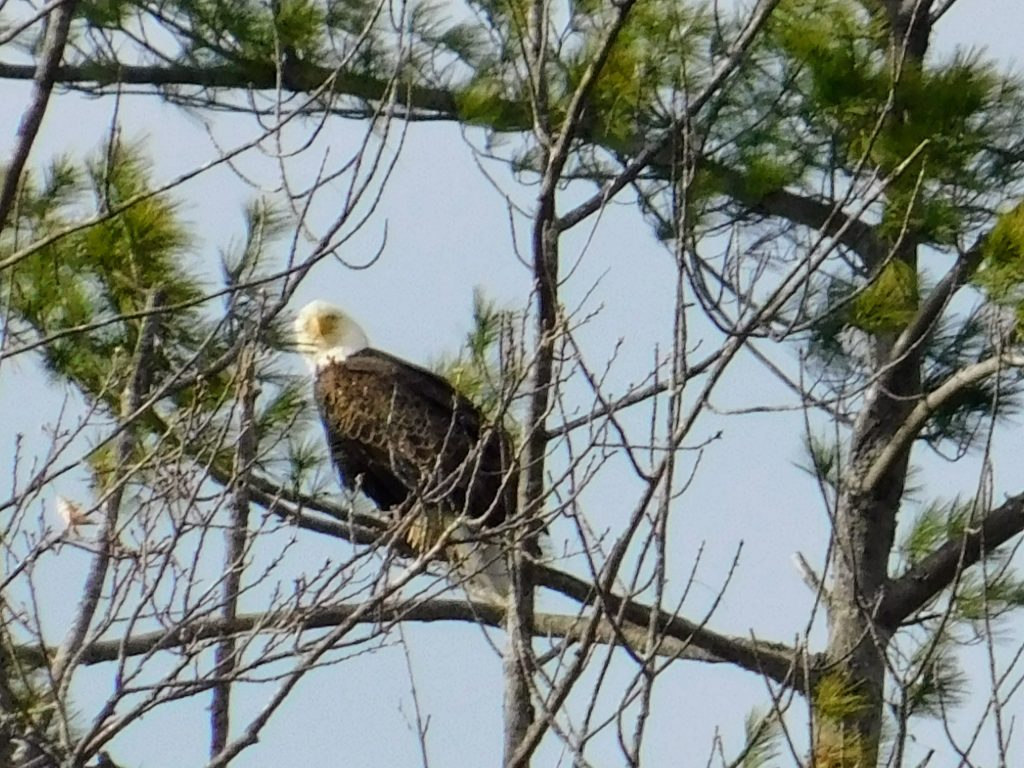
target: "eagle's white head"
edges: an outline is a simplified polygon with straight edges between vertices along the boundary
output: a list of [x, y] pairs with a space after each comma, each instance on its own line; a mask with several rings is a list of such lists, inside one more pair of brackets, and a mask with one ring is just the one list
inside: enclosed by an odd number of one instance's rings
[[369, 346], [368, 338], [360, 326], [340, 308], [324, 301], [317, 300], [306, 305], [299, 313], [295, 322], [295, 339], [297, 347], [314, 370], [319, 370], [333, 362], [339, 362]]

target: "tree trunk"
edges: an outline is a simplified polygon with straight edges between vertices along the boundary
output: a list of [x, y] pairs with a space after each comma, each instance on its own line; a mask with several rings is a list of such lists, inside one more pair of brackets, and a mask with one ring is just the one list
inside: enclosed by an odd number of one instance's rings
[[833, 536], [833, 572], [827, 656], [829, 670], [814, 692], [816, 724], [815, 751], [818, 768], [868, 768], [877, 765], [883, 708], [886, 666], [885, 655], [891, 634], [875, 620], [888, 581], [888, 563], [894, 542], [897, 516], [905, 488], [909, 459], [909, 448], [868, 488], [862, 486], [868, 472], [920, 397], [920, 356], [914, 351], [895, 364], [890, 359], [893, 338], [878, 340], [875, 368], [880, 374], [854, 427], [850, 459], [838, 503]]
[[[908, 446], [868, 488], [865, 484], [872, 466], [904, 422], [921, 395], [921, 344], [894, 360], [895, 333], [878, 333], [872, 367], [876, 379], [854, 426], [849, 461], [840, 493], [833, 530], [833, 573], [827, 654], [830, 670], [813, 693], [815, 716], [815, 764], [821, 768], [873, 768], [878, 765], [885, 690], [886, 654], [892, 631], [878, 624], [877, 615], [888, 581], [888, 564], [894, 543], [897, 518], [906, 483], [910, 450]], [[886, 121], [898, 124], [910, 119], [901, 94], [903, 81], [909, 71], [919, 73], [929, 44], [931, 0], [887, 0], [885, 7], [894, 59], [893, 103]], [[908, 265], [915, 276], [918, 268], [915, 235], [907, 226], [896, 238], [890, 249], [892, 259]], [[903, 221], [911, 220], [907, 211], [895, 211]]]

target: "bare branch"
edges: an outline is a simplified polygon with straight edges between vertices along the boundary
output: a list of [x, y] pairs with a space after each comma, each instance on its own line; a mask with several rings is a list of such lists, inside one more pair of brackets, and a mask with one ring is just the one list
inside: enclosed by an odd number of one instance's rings
[[5, 227], [27, 160], [46, 111], [55, 81], [59, 78], [59, 64], [62, 59], [76, 5], [78, 0], [65, 0], [53, 9], [53, 15], [49, 20], [38, 64], [31, 68], [34, 86], [31, 100], [23, 115], [12, 157], [4, 171], [3, 185], [0, 189], [0, 231]]
[[[242, 577], [249, 538], [249, 478], [257, 453], [257, 443], [255, 405], [258, 392], [256, 382], [255, 347], [251, 344], [242, 351], [238, 376], [240, 423], [231, 487], [233, 488], [232, 519], [226, 532], [225, 571], [222, 588], [223, 594], [223, 618], [228, 624], [236, 617]], [[236, 646], [232, 637], [225, 637], [217, 646], [215, 653], [215, 675], [223, 681], [214, 687], [210, 711], [211, 723], [210, 756], [214, 757], [222, 751], [227, 743], [230, 730], [230, 712], [231, 682], [236, 662]]]
[[[501, 628], [505, 620], [505, 610], [491, 603], [475, 603], [462, 600], [433, 599], [386, 605], [358, 615], [362, 605], [343, 605], [311, 609], [295, 615], [268, 613], [240, 614], [231, 619], [205, 619], [181, 625], [169, 631], [158, 631], [110, 640], [95, 641], [84, 648], [80, 657], [81, 664], [90, 666], [177, 648], [189, 647], [207, 640], [216, 641], [257, 631], [268, 633], [286, 633], [332, 628], [356, 618], [356, 623], [389, 625], [402, 622], [425, 623], [461, 621]], [[772, 670], [782, 660], [785, 646], [720, 636], [713, 642], [708, 640], [709, 631], [663, 616], [658, 620], [662, 627], [676, 627], [658, 646], [658, 655], [674, 660], [690, 660], [711, 663], [734, 663], [732, 650], [720, 655], [704, 649], [701, 644], [726, 649], [733, 644], [751, 659], [761, 659]], [[535, 636], [539, 638], [561, 638], [572, 641], [581, 640], [590, 620], [587, 616], [541, 613], [535, 616]], [[602, 619], [596, 625], [593, 642], [618, 646], [624, 639], [636, 647], [644, 647], [648, 627]], [[13, 649], [16, 656], [28, 665], [42, 664], [53, 652], [22, 645]], [[626, 609], [638, 617], [642, 615], [645, 607], [635, 605]], [[755, 663], [749, 671], [759, 675], [766, 672]], [[787, 685], [794, 685], [796, 678], [791, 676]]]
[[[715, 658], [727, 661], [755, 674], [764, 676], [784, 686], [806, 691], [813, 682], [805, 679], [802, 650], [783, 644], [721, 635], [677, 615], [605, 592], [599, 599], [605, 604], [610, 615], [621, 616], [624, 621], [646, 629], [653, 621], [660, 633], [685, 642]], [[593, 584], [561, 571], [539, 567], [536, 572], [537, 583], [584, 603], [596, 602], [598, 598]], [[811, 659], [810, 670], [816, 670], [817, 659]]]
[[[928, 338], [951, 299], [970, 277], [981, 262], [987, 236], [982, 236], [968, 251], [961, 255], [939, 283], [935, 286], [914, 317], [897, 339], [889, 355], [889, 365], [885, 372], [890, 373], [896, 368], [895, 364], [916, 349]], [[888, 378], [882, 377], [883, 386], [887, 386]]]
[[739, 202], [747, 205], [755, 212], [779, 218], [839, 238], [839, 242], [860, 256], [868, 270], [875, 269], [884, 262], [890, 247], [878, 234], [873, 226], [840, 210], [836, 204], [783, 189], [776, 190], [757, 197], [747, 193], [744, 174], [720, 164], [710, 161], [702, 161], [716, 177], [724, 183], [724, 192]]
[[[81, 605], [62, 645], [56, 654], [52, 669], [52, 675], [57, 684], [60, 701], [70, 682], [70, 672], [77, 663], [98, 606], [110, 563], [125, 485], [132, 471], [131, 455], [134, 447], [135, 435], [132, 429], [122, 428], [115, 444], [116, 474], [109, 480], [105, 504], [105, 515], [101, 529], [98, 549], [94, 556], [83, 590]], [[149, 312], [143, 321], [129, 377], [121, 396], [121, 420], [127, 422], [135, 417], [145, 399], [154, 346], [157, 340], [159, 315], [152, 312], [163, 302], [160, 292], [152, 292], [147, 302]]]

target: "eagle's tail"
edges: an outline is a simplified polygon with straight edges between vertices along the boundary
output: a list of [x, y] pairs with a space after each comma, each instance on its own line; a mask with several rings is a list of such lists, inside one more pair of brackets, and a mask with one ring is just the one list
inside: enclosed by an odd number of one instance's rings
[[456, 531], [449, 548], [449, 558], [453, 565], [454, 571], [465, 590], [472, 599], [488, 602], [504, 602], [511, 590], [512, 582], [504, 549], [500, 540], [482, 539], [469, 528]]

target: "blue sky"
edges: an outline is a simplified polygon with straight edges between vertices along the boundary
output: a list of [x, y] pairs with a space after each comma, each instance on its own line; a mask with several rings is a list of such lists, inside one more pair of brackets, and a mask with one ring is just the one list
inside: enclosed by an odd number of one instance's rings
[[[515, 257], [504, 193], [526, 205], [533, 194], [495, 164], [487, 164], [501, 192], [483, 176], [473, 155], [483, 136], [462, 134], [455, 125], [413, 124], [376, 218], [343, 252], [357, 262], [372, 253], [387, 228], [387, 246], [380, 264], [360, 272], [326, 261], [300, 291], [294, 306], [321, 297], [342, 304], [363, 324], [375, 345], [423, 365], [454, 349], [469, 326], [473, 286], [511, 305], [522, 305], [529, 289], [529, 273]], [[738, 416], [707, 424], [704, 435], [721, 428], [724, 437], [706, 450], [700, 472], [674, 518], [671, 542], [680, 585], [700, 552], [701, 566], [683, 613], [699, 618], [718, 593], [740, 541], [744, 545], [738, 567], [711, 625], [722, 631], [788, 641], [802, 630], [813, 597], [790, 562], [794, 551], [820, 563], [828, 524], [811, 479], [794, 467], [801, 459], [801, 416], [791, 413]], [[413, 765], [419, 762], [406, 658], [395, 645], [316, 672], [303, 681], [238, 766], [277, 764]], [[669, 343], [673, 262], [631, 205], [612, 205], [591, 231], [571, 237], [565, 250], [567, 263], [583, 256], [565, 291], [565, 303], [596, 313], [580, 335], [591, 364], [601, 368], [621, 343], [609, 377], [609, 389], [621, 392], [647, 369], [655, 348]], [[428, 754], [435, 765], [497, 765], [501, 749], [501, 662], [475, 626], [406, 626], [412, 678], [430, 722]], [[674, 664], [657, 689], [646, 751], [649, 766], [704, 764], [720, 732], [728, 755], [740, 749], [745, 713], [766, 701], [764, 683], [746, 673], [687, 662]], [[147, 718], [116, 741], [111, 753], [127, 765], [156, 768], [203, 765], [208, 700], [199, 696]], [[145, 139], [155, 159], [157, 178], [168, 179], [217, 155], [200, 122], [151, 99], [127, 96], [118, 113], [125, 137]], [[175, 193], [198, 234], [195, 268], [215, 270], [217, 252], [241, 236], [242, 206], [254, 193], [222, 167], [183, 186]], [[0, 438], [0, 467], [10, 466], [13, 433], [25, 433], [27, 454], [46, 447], [45, 429], [67, 393], [23, 357], [0, 369], [0, 400], [20, 406], [6, 412]], [[961, 0], [938, 29], [937, 50], [983, 45], [1002, 62], [1018, 62], [1024, 10], [1015, 0]], [[52, 106], [32, 159], [37, 163], [58, 151], [81, 155], [101, 143], [111, 119], [112, 103], [65, 94]], [[614, 462], [585, 496], [595, 527], [613, 529], [630, 508], [638, 488]], [[753, 391], [761, 401], [793, 404], [783, 389], [747, 358], [714, 397], [720, 410], [745, 404]], [[40, 571], [39, 590], [55, 631], [81, 576], [81, 562], [65, 555]], [[955, 466], [926, 462], [921, 477], [931, 495], [971, 492], [977, 480], [978, 462], [970, 459]], [[83, 714], [109, 690], [111, 670], [102, 665], [82, 672], [76, 688]], [[343, 544], [301, 537], [292, 570], [349, 552]], [[217, 115], [210, 130], [223, 146], [234, 145], [252, 130], [242, 117]], [[357, 144], [365, 126], [335, 121], [321, 144], [341, 153]], [[238, 698], [237, 716], [255, 712], [269, 695], [266, 685], [251, 685]], [[1016, 462], [997, 465], [996, 497], [1019, 488]], [[16, 129], [17, 111], [0, 113], [0, 140], [5, 154]], [[1022, 438], [1004, 430], [997, 443], [997, 456], [1020, 455]], [[41, 499], [51, 524], [53, 496], [83, 492], [70, 482], [46, 491]], [[28, 89], [4, 83], [0, 92], [4, 104], [23, 105]], [[537, 765], [555, 765], [562, 756], [553, 742], [542, 750]], [[294, 164], [296, 178], [312, 178], [316, 157]], [[270, 179], [268, 161], [252, 159], [246, 170]], [[632, 668], [621, 659], [612, 665], [613, 678], [624, 681]], [[981, 671], [984, 657], [970, 650], [972, 668]], [[552, 531], [556, 550], [568, 532]], [[586, 701], [584, 681], [574, 706]], [[1018, 702], [1010, 714], [1024, 715]]]

